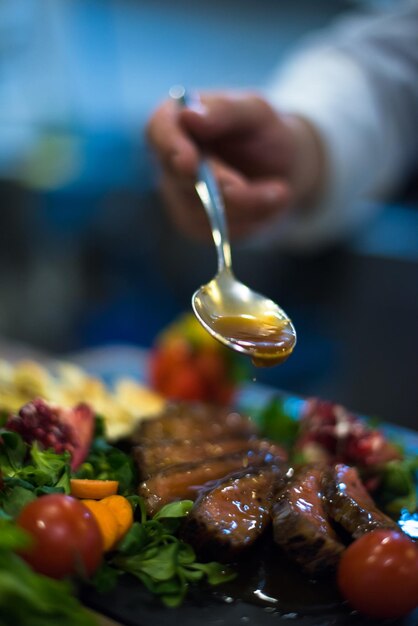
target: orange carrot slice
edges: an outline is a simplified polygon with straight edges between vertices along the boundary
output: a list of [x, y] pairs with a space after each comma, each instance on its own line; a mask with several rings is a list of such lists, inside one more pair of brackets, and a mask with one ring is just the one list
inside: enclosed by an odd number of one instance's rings
[[118, 523], [116, 518], [111, 509], [100, 502], [96, 500], [82, 500], [83, 504], [91, 511], [97, 522], [101, 532], [103, 540], [104, 550], [106, 552], [112, 550], [118, 540]]
[[116, 494], [118, 489], [119, 483], [115, 480], [101, 480], [79, 479], [70, 479], [70, 483], [71, 495], [77, 498], [100, 500], [105, 497]]
[[112, 495], [100, 500], [100, 504], [104, 505], [110, 509], [116, 518], [118, 526], [118, 534], [117, 541], [123, 538], [133, 524], [133, 511], [130, 502], [124, 497], [120, 495]]

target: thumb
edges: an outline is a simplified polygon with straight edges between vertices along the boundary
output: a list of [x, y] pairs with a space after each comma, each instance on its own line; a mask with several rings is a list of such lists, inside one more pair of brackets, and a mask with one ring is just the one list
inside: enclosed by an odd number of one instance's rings
[[266, 115], [272, 116], [273, 112], [267, 103], [260, 97], [254, 94], [242, 93], [224, 94], [218, 95], [214, 94], [208, 95], [202, 94], [199, 103], [191, 108], [183, 109], [180, 113], [180, 122], [185, 130], [198, 140], [205, 141], [213, 141], [228, 135], [250, 132], [265, 124]]

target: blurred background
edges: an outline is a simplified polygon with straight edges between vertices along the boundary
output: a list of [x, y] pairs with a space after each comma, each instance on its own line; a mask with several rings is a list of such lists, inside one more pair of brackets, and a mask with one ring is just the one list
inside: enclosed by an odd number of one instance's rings
[[[156, 169], [144, 139], [144, 127], [152, 110], [166, 97], [170, 85], [181, 83], [192, 88], [227, 87], [265, 87], [271, 75], [307, 34], [350, 12], [369, 9], [362, 4], [341, 0], [225, 0], [219, 2], [176, 0], [17, 0], [0, 2], [0, 335], [4, 355], [11, 343], [42, 352], [62, 355], [104, 345], [125, 344], [149, 348], [160, 330], [182, 311], [189, 310], [192, 291], [213, 276], [216, 266], [213, 248], [186, 242], [168, 223], [156, 192]], [[344, 403], [353, 409], [411, 426], [418, 425], [418, 230], [417, 193], [414, 184], [340, 247], [298, 257], [278, 251], [260, 252], [236, 245], [233, 251], [236, 273], [242, 281], [274, 298], [292, 315], [299, 332], [299, 344], [294, 356], [283, 367], [257, 371], [257, 380], [299, 393], [321, 395]]]

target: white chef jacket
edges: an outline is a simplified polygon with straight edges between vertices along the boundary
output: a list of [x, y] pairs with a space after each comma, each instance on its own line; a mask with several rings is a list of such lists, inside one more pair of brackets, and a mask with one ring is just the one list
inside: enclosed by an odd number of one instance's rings
[[318, 131], [324, 145], [326, 161], [326, 180], [324, 190], [316, 206], [305, 212], [290, 211], [287, 218], [280, 217], [253, 238], [252, 243], [265, 245], [281, 242], [281, 246], [309, 250], [335, 240], [354, 229], [377, 209], [378, 203], [401, 185], [418, 165], [418, 2], [409, 2], [400, 9], [345, 18], [332, 29], [315, 37], [278, 71], [267, 91], [267, 97], [278, 111], [296, 114], [310, 121]]

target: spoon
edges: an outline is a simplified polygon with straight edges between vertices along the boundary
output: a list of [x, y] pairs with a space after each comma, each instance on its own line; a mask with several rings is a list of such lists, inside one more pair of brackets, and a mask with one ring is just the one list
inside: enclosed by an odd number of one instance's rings
[[[274, 365], [285, 361], [292, 352], [296, 344], [296, 331], [289, 317], [276, 303], [251, 289], [235, 278], [232, 268], [231, 250], [229, 240], [224, 206], [220, 191], [208, 160], [202, 156], [200, 160], [195, 188], [208, 216], [217, 253], [218, 269], [216, 276], [208, 283], [202, 286], [193, 294], [192, 305], [195, 315], [204, 328], [216, 339], [231, 349], [250, 356], [254, 364], [258, 366]], [[170, 89], [170, 97], [183, 107], [196, 104], [196, 100], [189, 95], [183, 87], [177, 86]]]

